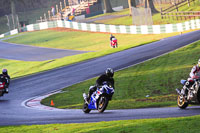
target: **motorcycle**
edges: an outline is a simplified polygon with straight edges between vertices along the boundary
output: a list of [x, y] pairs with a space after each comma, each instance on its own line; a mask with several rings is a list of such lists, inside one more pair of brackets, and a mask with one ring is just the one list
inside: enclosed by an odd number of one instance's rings
[[117, 39], [115, 38], [114, 37], [110, 43], [111, 47], [113, 48], [117, 48], [118, 46]]
[[5, 92], [5, 82], [0, 82], [0, 96], [3, 96]]
[[83, 95], [84, 101], [83, 108], [83, 112], [88, 113], [92, 110], [97, 110], [101, 113], [103, 113], [107, 106], [109, 102], [112, 98], [112, 96], [114, 93], [114, 88], [106, 82], [107, 83], [104, 83], [101, 87], [97, 88], [97, 89], [91, 96], [89, 104], [87, 100], [87, 96], [84, 92]]
[[188, 108], [186, 107], [190, 104], [200, 104], [200, 79], [195, 79], [192, 81], [181, 80], [181, 85], [182, 83], [183, 87], [180, 91], [180, 89], [176, 89], [177, 93], [178, 93], [177, 104], [179, 108], [183, 109]]

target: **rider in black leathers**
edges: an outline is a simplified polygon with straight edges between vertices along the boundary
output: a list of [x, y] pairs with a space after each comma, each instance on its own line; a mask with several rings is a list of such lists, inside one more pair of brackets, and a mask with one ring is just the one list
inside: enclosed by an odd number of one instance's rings
[[114, 38], [116, 37], [111, 34], [110, 36], [110, 40], [111, 42], [113, 38]]
[[5, 93], [8, 93], [9, 92], [8, 88], [10, 83], [10, 76], [8, 74], [7, 69], [3, 69], [2, 72], [2, 74], [0, 74], [0, 80], [1, 82], [5, 82]]
[[114, 88], [114, 80], [113, 75], [114, 77], [114, 73], [113, 69], [109, 68], [108, 67], [106, 71], [104, 75], [103, 73], [96, 81], [96, 85], [95, 86], [91, 86], [89, 89], [89, 92], [87, 100], [89, 103], [90, 98], [93, 93], [94, 92], [98, 89], [97, 88], [103, 85], [103, 82], [108, 81], [106, 82], [110, 83], [113, 88]]

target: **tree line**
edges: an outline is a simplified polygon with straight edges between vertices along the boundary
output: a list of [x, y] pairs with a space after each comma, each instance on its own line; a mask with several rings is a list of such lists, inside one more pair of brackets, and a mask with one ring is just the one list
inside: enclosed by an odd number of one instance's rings
[[[54, 5], [63, 0], [0, 0], [0, 16], [2, 16], [8, 14], [16, 14], [16, 12], [22, 12], [28, 10], [42, 8], [47, 8]], [[111, 5], [111, 1], [109, 0], [99, 0], [104, 3], [104, 8], [107, 14], [108, 13], [113, 12], [112, 6]], [[155, 8], [153, 2], [153, 0], [145, 0], [145, 8], [146, 8], [148, 4], [151, 9], [152, 13], [156, 13], [158, 12]], [[136, 7], [136, 0], [125, 0], [123, 1], [128, 1], [129, 5], [130, 10], [131, 8], [132, 7]]]
[[16, 14], [16, 12], [22, 12], [36, 9], [43, 8], [47, 8], [54, 5], [62, 0], [0, 0], [0, 16], [2, 16], [10, 14]]

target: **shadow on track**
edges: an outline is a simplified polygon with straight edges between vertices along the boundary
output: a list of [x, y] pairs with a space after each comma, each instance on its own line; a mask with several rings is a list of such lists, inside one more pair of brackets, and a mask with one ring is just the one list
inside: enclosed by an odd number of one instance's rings
[[86, 114], [90, 115], [91, 114], [92, 115], [97, 114], [101, 115], [102, 114], [114, 114], [116, 112], [112, 112], [108, 110], [110, 112], [104, 112], [102, 113], [96, 112], [84, 113], [83, 111], [83, 114], [85, 114], [88, 115]]
[[5, 103], [9, 102], [9, 100], [0, 99], [0, 103]]

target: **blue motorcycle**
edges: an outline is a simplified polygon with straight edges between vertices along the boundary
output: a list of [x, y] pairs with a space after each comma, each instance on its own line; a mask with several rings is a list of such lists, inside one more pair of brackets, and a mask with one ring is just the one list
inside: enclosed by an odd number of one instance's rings
[[101, 114], [105, 110], [109, 102], [112, 98], [112, 96], [114, 93], [114, 88], [106, 82], [100, 87], [98, 88], [97, 89], [91, 96], [89, 104], [87, 100], [87, 96], [84, 92], [83, 94], [84, 102], [83, 108], [83, 112], [88, 113], [92, 110], [98, 110]]

